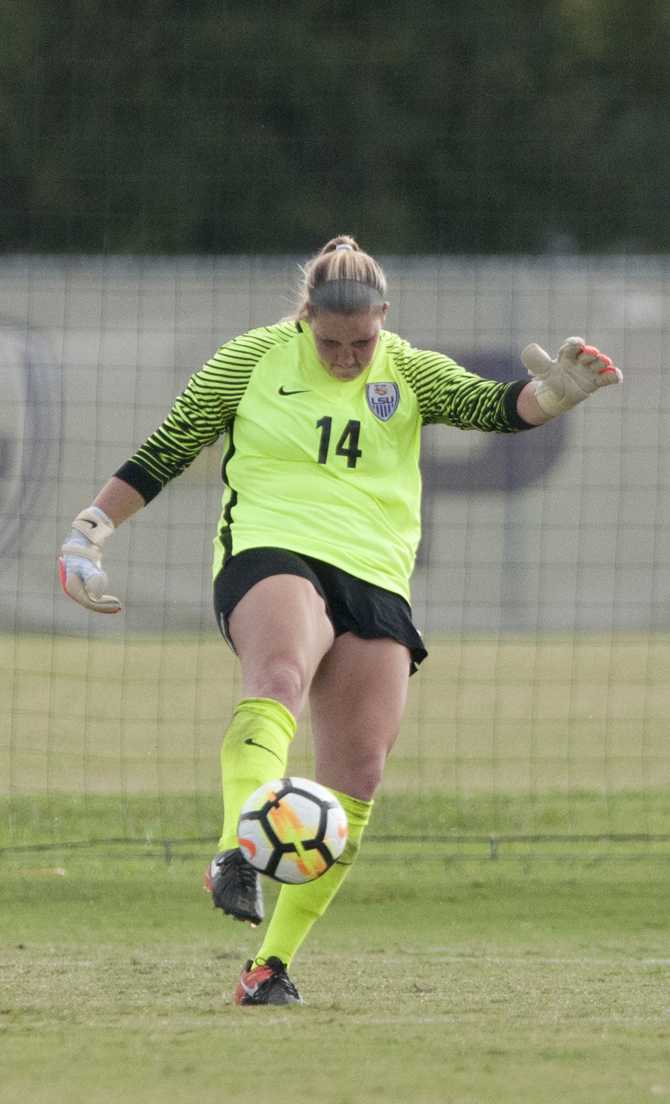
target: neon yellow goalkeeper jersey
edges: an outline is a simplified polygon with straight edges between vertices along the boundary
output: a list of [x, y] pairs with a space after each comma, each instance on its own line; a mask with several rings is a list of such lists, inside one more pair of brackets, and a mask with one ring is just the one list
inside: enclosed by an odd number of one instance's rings
[[420, 434], [424, 424], [441, 423], [465, 429], [512, 432], [527, 426], [516, 413], [516, 398], [525, 381], [501, 383], [472, 374], [441, 353], [417, 350], [393, 333], [382, 331], [373, 359], [359, 377], [348, 382], [333, 378], [320, 361], [308, 323], [285, 322], [249, 332], [227, 343], [193, 375], [163, 423], [116, 474], [150, 500], [169, 480], [182, 472], [201, 450], [225, 433], [222, 511], [215, 540], [214, 573], [229, 555], [260, 546], [276, 546], [317, 558], [409, 599], [409, 584], [420, 536]]

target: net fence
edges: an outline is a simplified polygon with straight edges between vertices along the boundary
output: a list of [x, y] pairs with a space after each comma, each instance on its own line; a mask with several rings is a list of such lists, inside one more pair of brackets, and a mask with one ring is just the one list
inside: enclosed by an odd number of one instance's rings
[[[533, 339], [554, 351], [565, 337], [579, 333], [608, 351], [625, 370], [625, 387], [609, 390], [541, 430], [508, 438], [433, 427], [424, 431], [424, 534], [413, 585], [413, 609], [432, 654], [411, 685], [409, 707], [378, 806], [377, 829], [396, 841], [441, 838], [465, 849], [484, 840], [540, 841], [563, 850], [578, 840], [617, 840], [667, 853], [670, 829], [666, 797], [670, 774], [667, 720], [670, 692], [669, 386], [662, 367], [670, 317], [670, 259], [632, 257], [384, 257], [392, 307], [387, 325], [417, 346], [441, 350], [486, 376], [520, 378], [519, 350]], [[115, 619], [92, 616], [60, 595], [54, 561], [72, 518], [163, 417], [190, 374], [224, 341], [250, 327], [275, 321], [289, 312], [299, 257], [211, 257], [18, 256], [0, 260], [0, 373], [4, 396], [0, 417], [0, 792], [4, 810], [2, 847], [217, 837], [220, 826], [218, 744], [239, 691], [236, 663], [216, 633], [210, 594], [211, 543], [220, 505], [220, 444], [205, 450], [188, 471], [115, 535], [105, 556], [113, 592], [122, 595], [126, 611]], [[295, 773], [311, 772], [309, 715], [302, 719], [289, 764]]]

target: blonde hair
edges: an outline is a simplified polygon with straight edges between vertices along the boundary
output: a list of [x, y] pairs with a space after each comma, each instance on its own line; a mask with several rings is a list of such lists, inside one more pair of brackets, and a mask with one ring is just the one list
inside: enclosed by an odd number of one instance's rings
[[308, 318], [315, 311], [323, 309], [339, 313], [349, 314], [381, 307], [385, 301], [387, 286], [384, 272], [376, 260], [362, 250], [354, 238], [348, 235], [340, 235], [328, 241], [317, 254], [308, 261], [302, 269], [303, 279], [299, 288], [295, 313], [293, 317], [297, 320]]

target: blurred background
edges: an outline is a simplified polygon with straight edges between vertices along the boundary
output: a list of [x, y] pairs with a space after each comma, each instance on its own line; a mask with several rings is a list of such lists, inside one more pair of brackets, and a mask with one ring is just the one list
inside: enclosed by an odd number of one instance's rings
[[104, 4], [101, 0], [68, 0], [58, 5], [5, 3], [1, 16], [3, 247], [6, 252], [162, 254], [306, 254], [317, 248], [335, 223], [358, 231], [371, 252], [403, 254], [516, 254], [553, 252], [658, 253], [670, 248], [670, 215], [667, 199], [670, 16], [663, 0], [650, 0], [634, 12], [623, 0], [516, 0], [463, 4], [441, 0], [354, 3], [289, 0], [249, 4], [212, 0]]
[[[95, 618], [60, 596], [54, 559], [72, 518], [163, 417], [192, 372], [226, 339], [289, 313], [301, 263], [335, 233], [350, 233], [387, 268], [391, 302], [390, 327], [418, 346], [447, 352], [468, 367], [499, 379], [520, 378], [519, 351], [532, 339], [554, 350], [575, 333], [607, 350], [627, 380], [537, 433], [497, 438], [432, 428], [424, 433], [424, 536], [414, 583], [414, 612], [433, 654], [413, 685], [406, 725], [390, 768], [377, 824], [413, 836], [439, 832], [456, 847], [495, 833], [526, 840], [596, 840], [608, 848], [622, 835], [647, 849], [667, 845], [669, 608], [668, 389], [663, 368], [670, 317], [670, 68], [670, 9], [658, 0], [635, 9], [617, 0], [348, 3], [161, 1], [104, 5], [98, 0], [33, 1], [0, 10], [0, 381], [0, 790], [4, 796], [3, 847], [118, 837], [129, 840], [218, 834], [218, 745], [239, 688], [233, 660], [217, 638], [210, 600], [210, 548], [220, 500], [220, 442], [111, 541], [105, 565], [128, 610], [117, 618]], [[310, 771], [309, 717], [295, 746], [294, 769]]]

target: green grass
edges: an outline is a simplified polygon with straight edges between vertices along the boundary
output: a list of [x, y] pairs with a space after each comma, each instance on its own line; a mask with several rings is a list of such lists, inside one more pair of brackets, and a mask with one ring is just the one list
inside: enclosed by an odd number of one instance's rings
[[372, 844], [352, 874], [349, 883], [297, 958], [292, 971], [306, 1001], [304, 1008], [238, 1010], [229, 999], [240, 964], [256, 947], [258, 935], [215, 914], [198, 887], [206, 850], [165, 862], [70, 852], [4, 857], [0, 914], [3, 981], [0, 1014], [3, 1104], [106, 1104], [123, 1100], [138, 1104], [270, 1100], [283, 1104], [355, 1104], [369, 1100], [449, 1104], [552, 1104], [558, 1099], [575, 1104], [627, 1104], [670, 1096], [670, 968], [669, 947], [670, 863], [645, 860], [633, 863], [536, 862], [528, 869], [519, 863], [388, 863], [381, 846]]
[[[230, 1005], [230, 994], [241, 963], [255, 950], [259, 934], [222, 918], [200, 890], [201, 872], [219, 828], [218, 745], [239, 687], [233, 659], [217, 640], [106, 640], [0, 636], [0, 1104], [221, 1104], [271, 1100], [276, 1104], [556, 1104], [636, 1104], [670, 1097], [670, 845], [670, 821], [668, 740], [670, 638], [662, 637], [502, 638], [435, 642], [427, 668], [411, 684], [409, 709], [359, 862], [345, 889], [302, 950], [291, 970], [307, 1002], [303, 1008], [242, 1010]], [[308, 716], [293, 745], [291, 770], [310, 773]]]
[[[510, 841], [524, 842], [529, 846], [547, 841], [567, 845], [581, 837], [602, 837], [602, 846], [614, 847], [618, 837], [667, 837], [666, 848], [670, 855], [670, 804], [664, 791], [634, 792], [621, 791], [611, 796], [580, 791], [569, 795], [550, 792], [535, 796], [511, 794], [468, 796], [432, 792], [403, 794], [394, 792], [382, 793], [376, 802], [368, 837], [385, 841], [396, 850], [402, 840], [417, 849], [422, 839], [431, 838], [439, 855], [457, 854], [469, 839], [473, 845], [486, 844], [491, 836], [503, 847]], [[188, 840], [214, 841], [220, 828], [221, 802], [219, 794], [195, 793], [163, 795], [73, 794], [0, 796], [0, 850], [108, 841], [133, 843], [158, 850]]]

